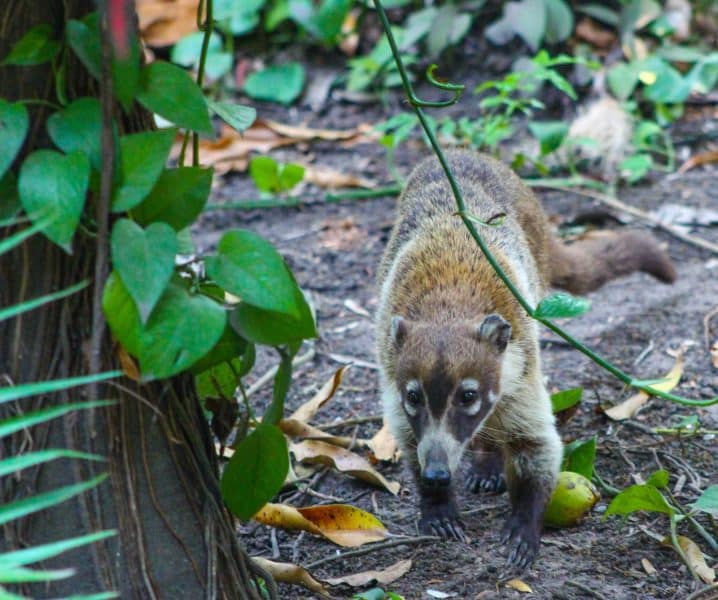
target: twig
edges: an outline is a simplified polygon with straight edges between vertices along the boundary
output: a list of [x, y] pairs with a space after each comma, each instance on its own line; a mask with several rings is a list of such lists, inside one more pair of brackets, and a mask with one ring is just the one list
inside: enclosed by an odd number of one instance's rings
[[543, 184], [540, 179], [530, 184], [534, 187], [539, 187], [552, 190], [563, 191], [567, 190], [573, 193], [596, 200], [615, 209], [625, 212], [650, 223], [656, 227], [665, 231], [677, 238], [685, 242], [712, 252], [718, 254], [718, 245], [703, 239], [685, 233], [678, 228], [662, 221], [658, 218], [642, 210], [624, 203], [613, 196], [589, 190], [571, 187], [565, 187], [553, 185]]
[[305, 565], [306, 569], [310, 570], [327, 563], [342, 559], [354, 557], [372, 553], [375, 551], [402, 545], [415, 545], [423, 542], [438, 541], [441, 539], [435, 536], [418, 536], [410, 538], [393, 539], [378, 543], [369, 545], [359, 549], [335, 554], [318, 560]]
[[[278, 366], [274, 366], [256, 380], [246, 391], [244, 395], [247, 399], [251, 395], [256, 392], [274, 378], [278, 369]], [[293, 369], [313, 359], [315, 355], [315, 350], [313, 344], [305, 353], [294, 358], [292, 362]]]
[[[699, 589], [687, 596], [684, 600], [716, 600], [718, 597], [718, 584], [711, 584], [707, 586]], [[709, 596], [704, 596], [705, 593], [711, 592], [712, 591], [716, 593]]]
[[633, 364], [634, 367], [638, 366], [654, 349], [654, 342], [651, 338], [646, 348], [640, 353], [634, 361]]
[[608, 598], [597, 591], [579, 582], [571, 580], [567, 580], [566, 583], [583, 591], [591, 596], [600, 600], [608, 600]]

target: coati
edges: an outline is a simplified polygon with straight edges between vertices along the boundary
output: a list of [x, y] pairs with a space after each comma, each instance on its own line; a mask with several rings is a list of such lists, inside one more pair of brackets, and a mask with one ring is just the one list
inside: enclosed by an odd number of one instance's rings
[[[380, 287], [377, 327], [380, 380], [385, 416], [411, 465], [420, 492], [420, 531], [448, 538], [465, 539], [458, 513], [453, 486], [462, 454], [471, 446], [475, 456], [467, 483], [472, 490], [509, 491], [511, 510], [501, 539], [509, 544], [509, 563], [525, 569], [537, 555], [544, 509], [556, 482], [563, 447], [555, 426], [549, 397], [541, 376], [537, 323], [526, 314], [490, 266], [456, 213], [455, 201], [440, 163], [433, 157], [421, 162], [410, 176], [398, 203], [398, 215], [377, 276]], [[451, 151], [446, 156], [462, 192], [469, 213], [485, 221], [502, 213], [506, 215], [500, 226], [479, 226], [480, 234], [518, 290], [534, 307], [552, 285], [583, 294], [614, 278], [638, 270], [643, 270], [668, 283], [677, 277], [671, 261], [652, 236], [634, 230], [565, 245], [551, 237], [549, 224], [535, 197], [514, 172], [495, 159], [469, 151]]]

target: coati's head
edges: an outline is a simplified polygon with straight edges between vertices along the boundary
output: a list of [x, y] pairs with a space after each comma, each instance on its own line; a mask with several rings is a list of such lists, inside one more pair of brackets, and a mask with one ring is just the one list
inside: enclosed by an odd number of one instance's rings
[[500, 385], [502, 365], [511, 333], [511, 325], [498, 314], [492, 314], [476, 321], [466, 321], [443, 325], [409, 320], [395, 315], [391, 322], [391, 341], [394, 347], [396, 384], [401, 400], [401, 407], [412, 430], [417, 444], [417, 456], [421, 471], [422, 484], [431, 487], [443, 487], [449, 484], [465, 449], [492, 411], [501, 395]]

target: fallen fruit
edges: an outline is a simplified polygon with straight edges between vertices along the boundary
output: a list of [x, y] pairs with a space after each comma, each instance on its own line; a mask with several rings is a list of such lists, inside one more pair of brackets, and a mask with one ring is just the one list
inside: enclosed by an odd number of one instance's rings
[[587, 514], [600, 498], [600, 493], [590, 480], [577, 473], [562, 470], [559, 474], [557, 484], [546, 510], [544, 520], [545, 526], [561, 528], [576, 525]]

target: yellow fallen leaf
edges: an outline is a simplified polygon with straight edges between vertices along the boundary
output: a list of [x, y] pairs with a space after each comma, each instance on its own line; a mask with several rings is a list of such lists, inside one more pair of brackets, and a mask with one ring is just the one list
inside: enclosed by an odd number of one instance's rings
[[288, 417], [289, 420], [295, 420], [304, 422], [308, 422], [324, 404], [332, 398], [341, 383], [344, 374], [351, 365], [344, 365], [338, 369], [333, 375], [312, 398], [301, 406]]
[[[649, 397], [648, 393], [641, 390], [623, 402], [604, 411], [607, 416], [614, 420], [624, 420], [632, 417], [647, 401]], [[676, 357], [676, 361], [671, 369], [661, 381], [650, 387], [662, 392], [669, 392], [677, 386], [683, 373], [684, 362], [682, 353], [678, 353]]]
[[397, 562], [385, 569], [381, 570], [371, 570], [344, 576], [324, 579], [324, 581], [330, 585], [335, 586], [344, 584], [353, 587], [360, 587], [379, 584], [384, 585], [389, 585], [407, 573], [412, 567], [412, 559], [406, 559]]
[[328, 433], [299, 420], [298, 419], [282, 419], [277, 425], [288, 437], [297, 438], [319, 440], [344, 448], [348, 448], [354, 444], [359, 445], [368, 444], [369, 440], [356, 439], [346, 436], [338, 436]]
[[390, 482], [374, 469], [366, 459], [350, 451], [322, 441], [309, 440], [298, 443], [290, 444], [290, 451], [298, 461], [313, 464], [317, 463], [332, 467], [339, 471], [350, 475], [386, 489], [395, 495], [400, 491], [400, 484], [396, 482]]
[[383, 524], [372, 514], [350, 505], [336, 504], [297, 508], [281, 504], [268, 503], [254, 516], [255, 520], [269, 526], [290, 530], [301, 530], [322, 536], [341, 546], [354, 547], [367, 543], [385, 539], [388, 533]]
[[296, 585], [300, 585], [313, 592], [325, 596], [329, 596], [329, 594], [324, 586], [310, 575], [308, 571], [301, 566], [291, 563], [283, 563], [271, 561], [260, 557], [254, 557], [252, 560], [270, 574], [275, 581]]
[[519, 579], [512, 579], [506, 582], [506, 587], [508, 587], [523, 593], [534, 593], [531, 587], [523, 581]]
[[[678, 542], [694, 572], [706, 583], [709, 584], [716, 582], [716, 575], [715, 570], [709, 567], [706, 563], [702, 552], [696, 543], [686, 536], [677, 535]], [[670, 544], [671, 540], [668, 536], [663, 542]]]
[[398, 448], [396, 440], [393, 435], [388, 424], [384, 423], [382, 427], [371, 439], [366, 442], [366, 446], [369, 448], [376, 460], [381, 461], [388, 461], [395, 462], [399, 459], [400, 452]]

